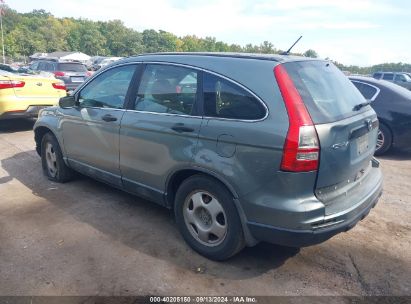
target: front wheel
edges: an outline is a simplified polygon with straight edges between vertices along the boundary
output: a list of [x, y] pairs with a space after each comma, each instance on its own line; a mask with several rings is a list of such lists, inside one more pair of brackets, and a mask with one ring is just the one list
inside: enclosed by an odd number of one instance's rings
[[61, 150], [58, 142], [54, 135], [50, 133], [46, 133], [43, 137], [41, 143], [41, 155], [43, 172], [47, 177], [51, 181], [63, 183], [69, 181], [73, 175], [73, 171], [65, 164]]
[[233, 201], [233, 195], [227, 190], [225, 186], [213, 179], [202, 175], [196, 175], [185, 180], [177, 191], [175, 203], [175, 212], [177, 225], [185, 241], [196, 251], [204, 256], [213, 260], [225, 260], [237, 253], [244, 247], [244, 238], [240, 219]]

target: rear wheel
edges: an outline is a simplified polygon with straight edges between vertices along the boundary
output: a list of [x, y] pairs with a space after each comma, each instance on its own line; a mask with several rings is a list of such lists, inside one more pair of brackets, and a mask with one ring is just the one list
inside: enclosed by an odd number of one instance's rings
[[215, 260], [223, 260], [228, 258], [240, 251], [244, 246], [244, 238], [241, 223], [234, 203], [232, 194], [220, 183], [211, 178], [200, 175], [196, 175], [184, 181], [178, 190], [176, 195], [175, 206], [175, 212], [177, 224], [180, 231], [186, 242], [195, 250], [208, 258]]
[[73, 175], [73, 171], [65, 164], [60, 147], [57, 140], [54, 135], [50, 133], [46, 133], [43, 137], [41, 143], [41, 150], [42, 166], [44, 174], [48, 177], [49, 180], [62, 183], [69, 181]]
[[378, 132], [376, 149], [375, 154], [376, 155], [381, 155], [388, 151], [391, 148], [392, 144], [392, 135], [390, 130], [384, 124], [380, 124]]

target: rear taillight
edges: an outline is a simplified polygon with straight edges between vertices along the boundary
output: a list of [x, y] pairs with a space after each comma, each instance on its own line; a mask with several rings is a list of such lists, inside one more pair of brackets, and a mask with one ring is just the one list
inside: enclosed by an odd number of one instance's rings
[[14, 80], [0, 80], [0, 89], [16, 88], [20, 88], [25, 86], [25, 82], [24, 81]]
[[65, 73], [61, 71], [54, 71], [54, 75], [57, 76], [65, 76]]
[[52, 83], [53, 88], [62, 90], [66, 90], [66, 87], [64, 83], [60, 82], [55, 82], [57, 83]]
[[284, 146], [283, 155], [281, 165], [281, 171], [302, 172], [317, 170], [319, 163], [319, 142], [315, 127], [304, 103], [299, 93], [292, 80], [285, 69], [282, 65], [277, 65], [274, 69], [274, 74], [276, 79], [285, 104], [289, 118], [289, 127]]
[[93, 75], [93, 72], [91, 71], [87, 71], [87, 74], [86, 72], [87, 77], [89, 77]]

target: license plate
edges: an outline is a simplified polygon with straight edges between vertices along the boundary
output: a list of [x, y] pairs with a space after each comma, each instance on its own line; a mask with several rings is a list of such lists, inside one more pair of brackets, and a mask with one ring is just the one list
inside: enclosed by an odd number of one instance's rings
[[71, 77], [71, 81], [74, 82], [83, 82], [84, 80], [84, 78], [82, 77]]
[[362, 154], [369, 149], [369, 139], [368, 134], [366, 134], [358, 138], [357, 139], [357, 151], [359, 155]]

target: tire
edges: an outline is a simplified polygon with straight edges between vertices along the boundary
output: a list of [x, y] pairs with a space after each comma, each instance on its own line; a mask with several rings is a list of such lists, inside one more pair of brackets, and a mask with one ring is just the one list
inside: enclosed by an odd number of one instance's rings
[[219, 261], [227, 259], [239, 252], [245, 246], [244, 237], [241, 222], [236, 208], [233, 201], [233, 196], [224, 185], [212, 178], [201, 175], [194, 175], [183, 182], [176, 193], [174, 209], [177, 225], [185, 241], [196, 251], [202, 255], [210, 259]]
[[65, 164], [61, 150], [58, 142], [54, 135], [50, 133], [46, 133], [43, 137], [41, 143], [41, 155], [43, 172], [46, 177], [50, 180], [56, 182], [63, 183], [68, 181], [72, 179], [73, 175], [73, 171]]
[[380, 123], [379, 130], [378, 129], [377, 147], [375, 153], [376, 156], [381, 155], [385, 153], [391, 148], [392, 144], [392, 134], [390, 130], [384, 124]]

